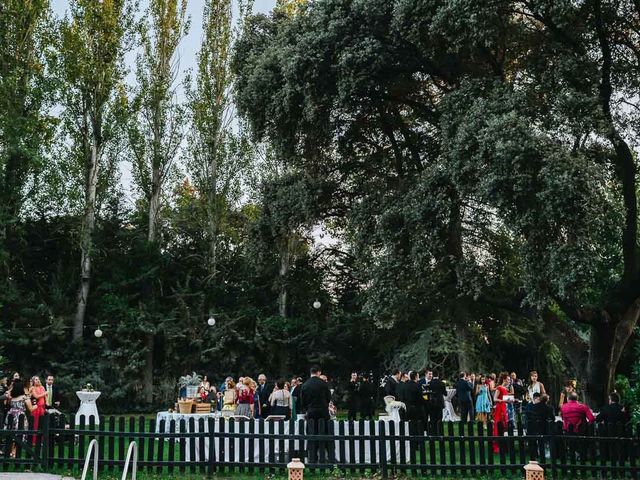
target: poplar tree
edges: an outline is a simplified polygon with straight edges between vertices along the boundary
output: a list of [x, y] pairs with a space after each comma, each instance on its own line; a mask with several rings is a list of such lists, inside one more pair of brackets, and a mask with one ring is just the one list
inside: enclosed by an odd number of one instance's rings
[[[177, 97], [176, 90], [179, 69], [178, 46], [188, 31], [189, 24], [186, 14], [187, 0], [151, 0], [145, 20], [139, 25], [142, 51], [138, 57], [136, 69], [137, 87], [128, 129], [129, 142], [134, 156], [133, 167], [134, 177], [148, 204], [148, 220], [147, 241], [155, 248], [159, 248], [163, 190], [184, 136], [185, 112]], [[149, 326], [145, 336], [145, 366], [143, 374], [144, 380], [145, 402], [151, 403], [153, 399], [153, 362], [154, 334], [153, 327]], [[152, 296], [151, 279], [147, 279], [142, 298], [147, 299]]]
[[[249, 156], [249, 147], [241, 132], [240, 126], [234, 120], [234, 109], [232, 103], [232, 89], [234, 85], [234, 77], [231, 67], [234, 32], [231, 0], [207, 0], [205, 4], [203, 25], [204, 37], [198, 56], [198, 64], [194, 87], [188, 90], [188, 104], [192, 130], [189, 140], [188, 170], [201, 197], [206, 221], [205, 230], [209, 250], [206, 255], [209, 281], [215, 282], [218, 271], [221, 239], [221, 233], [229, 206], [237, 202], [241, 194], [241, 173], [246, 168]], [[242, 28], [243, 20], [247, 13], [251, 11], [252, 2], [240, 2], [238, 28]]]
[[101, 171], [106, 162], [105, 151], [118, 137], [125, 100], [123, 79], [125, 74], [124, 57], [129, 45], [128, 40], [132, 25], [132, 7], [124, 0], [71, 0], [70, 5], [70, 16], [61, 22], [58, 66], [62, 89], [61, 101], [64, 108], [63, 119], [71, 148], [69, 153], [73, 156], [83, 177], [84, 208], [81, 217], [79, 244], [81, 253], [80, 278], [73, 327], [73, 340], [79, 342], [82, 338], [92, 279], [92, 263], [94, 255], [93, 239], [96, 222], [96, 199]]
[[148, 241], [154, 243], [158, 240], [161, 205], [164, 185], [183, 138], [184, 132], [184, 109], [177, 98], [176, 89], [179, 70], [178, 45], [188, 32], [189, 24], [186, 14], [187, 0], [151, 0], [145, 20], [140, 29], [142, 52], [138, 57], [136, 71], [137, 89], [133, 104], [135, 109], [129, 125], [129, 139], [134, 158], [134, 178], [143, 192], [148, 203]]

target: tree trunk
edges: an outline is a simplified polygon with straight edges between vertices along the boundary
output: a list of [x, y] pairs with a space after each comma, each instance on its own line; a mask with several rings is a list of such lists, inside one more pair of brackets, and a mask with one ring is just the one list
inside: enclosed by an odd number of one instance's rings
[[[161, 195], [161, 175], [159, 167], [154, 167], [152, 173], [151, 195], [149, 205], [148, 241], [154, 245], [158, 239], [158, 224]], [[143, 396], [144, 402], [148, 405], [153, 404], [153, 382], [154, 360], [154, 332], [145, 334], [145, 362], [143, 372]], [[144, 296], [151, 300], [153, 296], [153, 287], [151, 279], [145, 279], [147, 285], [145, 289]]]
[[218, 233], [218, 223], [215, 214], [211, 213], [209, 216], [209, 251], [208, 272], [211, 279], [214, 281], [217, 273], [217, 250], [218, 243], [217, 239]]
[[149, 203], [149, 213], [148, 236], [148, 242], [153, 243], [157, 242], [157, 237], [159, 214], [161, 198], [161, 173], [159, 167], [154, 167], [152, 173], [151, 197]]
[[585, 381], [584, 389], [587, 404], [593, 407], [602, 405], [606, 403], [606, 398], [611, 388], [616, 365], [612, 365], [611, 357], [613, 349], [613, 339], [611, 334], [613, 330], [611, 323], [605, 320], [591, 327], [588, 356], [585, 371], [584, 369]]
[[[613, 314], [605, 310], [591, 317], [590, 335], [588, 344], [581, 341], [574, 331], [557, 319], [546, 325], [553, 328], [548, 331], [557, 333], [552, 339], [564, 351], [578, 375], [584, 383], [586, 401], [592, 407], [598, 407], [606, 404], [608, 394], [612, 390], [616, 369], [625, 346], [633, 331], [640, 317], [640, 299], [637, 299], [621, 313]], [[580, 322], [585, 319], [573, 319]]]
[[292, 243], [292, 235], [288, 235], [279, 242], [279, 250], [280, 262], [279, 273], [280, 289], [278, 299], [278, 307], [279, 315], [283, 318], [287, 318], [287, 303], [288, 299], [287, 278], [290, 267]]
[[143, 373], [143, 396], [144, 402], [148, 405], [153, 405], [153, 370], [154, 352], [154, 333], [145, 334], [145, 365]]
[[91, 280], [91, 276], [93, 237], [95, 226], [95, 214], [96, 192], [99, 166], [100, 150], [97, 139], [93, 136], [91, 144], [89, 163], [86, 170], [85, 185], [85, 209], [82, 221], [80, 244], [81, 254], [80, 286], [78, 291], [76, 313], [74, 318], [73, 333], [73, 342], [82, 341], [86, 311], [89, 295]]
[[[458, 354], [458, 360], [459, 372], [469, 372], [474, 368], [473, 349], [472, 344], [473, 340], [469, 334], [468, 325], [458, 321], [457, 324], [460, 334], [460, 342]], [[457, 318], [466, 320], [468, 317], [468, 310], [463, 307], [459, 317], [454, 317]], [[453, 310], [458, 312], [458, 306]], [[465, 301], [461, 298], [460, 304]]]

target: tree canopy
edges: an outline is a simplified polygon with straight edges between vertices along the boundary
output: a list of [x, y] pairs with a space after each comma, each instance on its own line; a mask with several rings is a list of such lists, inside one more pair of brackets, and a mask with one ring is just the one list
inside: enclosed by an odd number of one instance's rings
[[257, 139], [271, 141], [281, 156], [298, 170], [334, 186], [319, 218], [331, 218], [357, 259], [355, 269], [363, 288], [363, 310], [382, 326], [444, 317], [458, 325], [465, 342], [478, 342], [469, 336], [473, 325], [503, 315], [544, 322], [547, 333], [567, 354], [593, 402], [602, 402], [612, 384], [615, 368], [640, 314], [638, 253], [636, 157], [632, 149], [637, 137], [638, 5], [631, 2], [481, 2], [328, 0], [310, 3], [297, 16], [256, 16], [237, 48], [238, 107], [249, 120]]
[[[593, 405], [602, 403], [617, 374], [630, 375], [635, 354], [629, 345], [640, 314], [640, 261], [638, 256], [637, 151], [639, 120], [640, 5], [632, 0], [537, 1], [485, 0], [282, 0], [269, 15], [251, 14], [251, 2], [241, 2], [239, 18], [233, 18], [231, 0], [206, 0], [202, 17], [203, 34], [195, 68], [180, 84], [177, 54], [189, 22], [183, 0], [154, 0], [142, 16], [133, 2], [74, 0], [68, 18], [55, 18], [46, 2], [0, 1], [0, 269], [0, 347], [5, 369], [55, 374], [70, 393], [87, 381], [110, 392], [100, 400], [106, 409], [129, 409], [174, 402], [176, 377], [194, 370], [218, 377], [264, 371], [271, 377], [303, 373], [313, 363], [321, 363], [332, 377], [345, 377], [353, 370], [382, 372], [392, 366], [414, 369], [436, 364], [448, 371], [539, 370], [556, 394], [563, 379], [575, 377]], [[137, 56], [135, 75], [129, 75], [127, 59]]]

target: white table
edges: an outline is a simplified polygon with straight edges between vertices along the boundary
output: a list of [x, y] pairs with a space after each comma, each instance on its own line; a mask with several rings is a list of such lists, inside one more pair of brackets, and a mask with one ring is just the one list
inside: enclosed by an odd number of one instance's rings
[[81, 416], [85, 416], [85, 425], [89, 426], [89, 417], [94, 416], [96, 426], [100, 424], [100, 420], [96, 404], [96, 399], [100, 396], [101, 392], [97, 391], [77, 391], [76, 394], [80, 401], [80, 406], [75, 416], [75, 424], [79, 426]]
[[445, 405], [443, 411], [443, 421], [449, 422], [454, 421], [458, 421], [459, 417], [455, 413], [455, 411], [452, 403], [452, 399], [456, 392], [456, 389], [452, 388], [447, 388], [447, 393], [444, 399]]
[[[220, 442], [224, 441], [224, 462], [260, 462], [261, 442], [264, 453], [263, 458], [269, 458], [270, 448], [268, 439], [250, 438], [248, 433], [246, 438], [221, 438], [215, 435], [214, 444], [216, 455], [220, 452]], [[199, 415], [195, 414], [171, 414], [167, 412], [158, 412], [157, 420], [165, 420], [164, 430], [160, 430], [160, 421], [156, 422], [156, 433], [170, 433], [170, 419], [176, 420], [175, 432], [181, 432], [179, 420], [185, 418], [185, 433], [202, 432], [209, 433], [209, 421], [204, 422], [204, 430], [200, 429], [198, 419], [204, 417], [211, 417], [216, 414]], [[370, 452], [371, 446], [369, 440], [347, 440], [345, 442], [345, 459], [340, 459], [340, 441], [336, 440], [334, 446], [334, 450], [337, 463], [371, 463]], [[261, 420], [251, 420], [245, 422], [245, 433], [249, 430], [248, 422], [254, 422], [254, 431], [259, 432], [259, 423], [264, 422], [264, 433], [282, 434], [289, 435], [291, 422], [268, 422]], [[205, 459], [201, 459], [197, 443], [195, 450], [195, 458], [190, 458], [190, 438], [186, 439], [186, 461], [207, 461], [209, 449], [209, 435], [205, 435], [204, 440]], [[226, 422], [224, 432], [229, 431], [228, 420], [215, 416], [214, 423], [214, 432], [222, 432], [222, 423]], [[395, 440], [396, 461], [401, 463], [400, 452], [400, 440]], [[277, 459], [281, 453], [279, 441], [274, 441], [274, 455]], [[361, 435], [359, 422], [353, 422], [353, 436]], [[395, 432], [399, 432], [400, 424], [391, 420], [385, 420], [387, 436], [389, 431], [388, 423], [395, 422]], [[391, 461], [391, 438], [386, 444], [387, 460]], [[362, 434], [367, 435], [371, 434], [370, 423], [366, 421]], [[299, 435], [305, 433], [300, 431], [300, 423], [294, 422], [294, 434]], [[254, 459], [248, 459], [250, 441], [253, 442]], [[294, 440], [294, 450], [302, 450], [301, 440]], [[240, 442], [244, 442], [245, 457], [240, 459]], [[285, 459], [289, 451], [289, 443], [287, 439], [284, 443], [284, 449]], [[334, 433], [339, 434], [339, 421], [333, 421]], [[364, 442], [364, 458], [360, 456], [359, 442]], [[189, 430], [188, 418], [194, 418], [194, 430]], [[348, 422], [344, 422], [345, 435], [350, 437]], [[379, 426], [381, 422], [374, 422], [374, 433], [379, 433]], [[376, 456], [380, 457], [379, 444], [375, 442]], [[235, 433], [239, 431], [239, 422], [235, 421]], [[409, 452], [409, 442], [405, 441], [405, 452]], [[409, 433], [409, 424], [405, 422], [405, 433]], [[351, 444], [355, 446], [351, 452]], [[232, 441], [234, 448], [230, 448]]]

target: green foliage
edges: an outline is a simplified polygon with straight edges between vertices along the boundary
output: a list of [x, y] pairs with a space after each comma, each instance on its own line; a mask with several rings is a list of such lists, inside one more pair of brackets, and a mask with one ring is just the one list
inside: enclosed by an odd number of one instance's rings
[[[250, 15], [251, 1], [241, 1], [239, 19], [234, 25], [230, 0], [206, 0], [203, 11], [203, 34], [196, 71], [184, 81], [184, 99], [178, 95], [176, 51], [189, 26], [185, 1], [153, 0], [140, 24], [135, 22], [137, 4], [124, 0], [73, 0], [67, 18], [54, 19], [45, 1], [0, 0], [0, 345], [11, 369], [53, 371], [69, 394], [88, 382], [103, 390], [103, 411], [140, 409], [151, 390], [156, 404], [170, 405], [176, 397], [175, 379], [189, 372], [207, 373], [213, 380], [263, 369], [272, 377], [303, 373], [314, 362], [335, 376], [395, 366], [415, 369], [434, 364], [446, 371], [509, 368], [521, 373], [537, 367], [549, 387], [574, 374], [600, 400], [619, 362], [627, 375], [630, 357], [622, 353], [640, 312], [636, 155], [632, 149], [638, 138], [638, 6], [633, 2], [378, 0], [281, 1], [270, 15]], [[124, 160], [131, 163], [136, 189], [128, 200], [119, 173]], [[83, 322], [78, 323], [78, 281], [90, 291]], [[138, 52], [133, 89], [127, 87], [126, 55]], [[99, 340], [90, 334], [99, 326], [105, 334]]]
[[632, 421], [636, 424], [640, 424], [640, 388], [638, 382], [640, 379], [640, 361], [638, 360], [640, 357], [640, 342], [636, 341], [634, 347], [635, 358], [632, 366], [632, 370], [629, 382], [629, 387], [625, 395], [622, 399], [622, 403], [628, 405], [632, 413]]
[[[547, 334], [559, 339], [575, 326], [567, 355], [588, 385], [610, 385], [618, 356], [608, 363], [591, 347], [588, 363], [583, 333], [597, 323], [592, 339], [602, 339], [610, 315], [625, 335], [601, 342], [620, 353], [637, 319], [639, 274], [635, 160], [625, 139], [636, 138], [620, 99], [636, 98], [638, 65], [619, 50], [610, 48], [624, 32], [629, 18], [637, 19], [640, 12], [629, 2], [572, 3], [524, 5], [514, 2], [373, 1], [329, 0], [309, 4], [300, 15], [253, 16], [236, 48], [237, 103], [257, 139], [270, 142], [290, 169], [333, 187], [314, 212], [318, 219], [331, 218], [355, 261], [355, 275], [365, 288], [361, 293], [363, 311], [381, 326], [424, 329], [444, 318], [465, 330], [464, 350], [473, 351], [486, 338], [499, 339], [502, 332], [518, 333], [509, 343], [518, 343], [538, 326], [491, 328], [497, 317], [511, 326], [514, 318], [533, 319], [559, 317]], [[588, 394], [603, 400], [603, 389]], [[638, 46], [635, 35], [626, 45]]]

